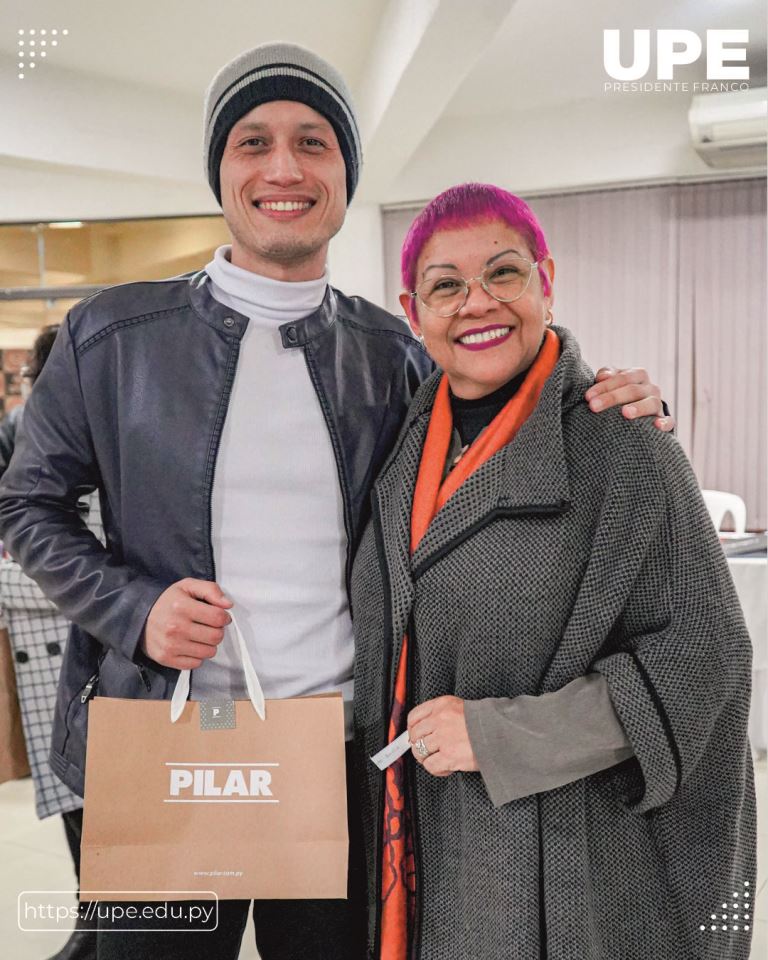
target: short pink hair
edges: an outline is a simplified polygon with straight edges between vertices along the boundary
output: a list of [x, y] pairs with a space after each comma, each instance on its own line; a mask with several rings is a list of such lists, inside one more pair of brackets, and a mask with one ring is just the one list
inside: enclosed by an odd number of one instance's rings
[[[424, 246], [434, 233], [442, 229], [456, 229], [476, 223], [501, 219], [522, 235], [528, 245], [536, 262], [549, 255], [547, 242], [540, 224], [530, 207], [520, 198], [496, 186], [478, 183], [466, 183], [451, 188], [438, 195], [422, 210], [410, 226], [402, 247], [401, 260], [401, 274], [403, 286], [409, 293], [415, 289], [417, 263]], [[550, 293], [549, 278], [540, 266], [539, 272], [545, 296]]]

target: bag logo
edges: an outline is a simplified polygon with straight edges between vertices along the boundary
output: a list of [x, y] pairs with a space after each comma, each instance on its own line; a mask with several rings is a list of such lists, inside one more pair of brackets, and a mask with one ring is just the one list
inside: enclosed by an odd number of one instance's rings
[[269, 768], [279, 767], [278, 763], [271, 762], [257, 763], [194, 763], [166, 762], [169, 772], [168, 797], [163, 799], [164, 803], [280, 803], [272, 794], [272, 772]]

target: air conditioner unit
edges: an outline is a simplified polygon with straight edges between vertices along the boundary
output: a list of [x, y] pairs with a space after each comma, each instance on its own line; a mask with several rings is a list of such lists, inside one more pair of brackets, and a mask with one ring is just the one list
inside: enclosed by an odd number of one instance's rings
[[766, 143], [768, 124], [768, 87], [720, 93], [706, 94], [694, 96], [688, 115], [693, 145], [697, 152], [709, 166], [720, 169], [749, 168], [766, 169]]

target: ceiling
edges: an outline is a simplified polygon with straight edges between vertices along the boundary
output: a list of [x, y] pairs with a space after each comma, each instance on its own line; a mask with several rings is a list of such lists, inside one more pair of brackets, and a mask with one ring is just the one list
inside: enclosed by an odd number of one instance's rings
[[[606, 75], [603, 66], [603, 29], [619, 29], [629, 57], [629, 42], [633, 29], [675, 28], [695, 31], [703, 40], [707, 29], [749, 28], [750, 74], [753, 86], [765, 81], [766, 29], [766, 5], [759, 0], [646, 0], [641, 4], [633, 2], [621, 4], [613, 0], [590, 0], [586, 3], [565, 3], [560, 0], [517, 0], [511, 13], [485, 53], [449, 104], [445, 116], [470, 116], [514, 113], [576, 101], [601, 98]], [[707, 74], [703, 55], [696, 64], [676, 70], [676, 79], [703, 80]]]
[[[354, 89], [363, 71], [387, 5], [387, 0], [318, 0], [277, 4], [272, 0], [192, 0], [134, 0], [129, 4], [104, 3], [100, 0], [36, 0], [32, 16], [28, 0], [6, 0], [0, 7], [0, 51], [13, 56], [18, 51], [19, 29], [38, 31], [48, 29], [47, 63], [95, 76], [167, 90], [199, 99], [215, 70], [245, 48], [270, 41], [285, 40], [310, 46], [337, 66]], [[600, 96], [605, 76], [602, 65], [603, 29], [615, 28], [628, 36], [633, 28], [681, 27], [703, 35], [708, 28], [748, 27], [753, 79], [765, 78], [766, 4], [758, 0], [647, 0], [642, 4], [595, 0], [585, 3], [564, 3], [560, 0], [517, 0], [494, 40], [459, 87], [445, 115], [514, 113], [522, 109]], [[684, 74], [690, 78], [704, 78], [704, 58]], [[59, 29], [57, 49], [50, 48], [50, 29]]]
[[[167, 0], [134, 0], [129, 4], [106, 3], [101, 0], [35, 0], [33, 15], [28, 0], [5, 0], [0, 7], [0, 52], [14, 56], [18, 51], [19, 29], [40, 31], [49, 30], [46, 64], [120, 81], [168, 90], [199, 99], [214, 71], [243, 49], [268, 41], [289, 40], [312, 48], [338, 66], [354, 90], [364, 70], [388, 0], [296, 0], [281, 4], [267, 0]], [[602, 31], [612, 27], [628, 34], [633, 28], [680, 27], [704, 34], [707, 28], [749, 27], [753, 77], [765, 76], [766, 6], [761, 0], [656, 0], [621, 5], [612, 0], [591, 0], [587, 3], [564, 3], [560, 0], [517, 0], [493, 41], [460, 86], [446, 113], [454, 115], [519, 111], [522, 99], [527, 107], [600, 96], [602, 88]], [[69, 30], [65, 38], [59, 32], [57, 49], [50, 47], [50, 29]], [[703, 78], [704, 58], [687, 75]], [[433, 0], [406, 0], [414, 4], [429, 4]]]
[[[0, 6], [0, 115], [0, 221], [13, 222], [205, 213], [216, 209], [202, 173], [200, 134], [203, 92], [214, 73], [238, 52], [265, 41], [287, 40], [309, 46], [337, 66], [347, 79], [358, 103], [366, 163], [355, 203], [376, 205], [424, 199], [448, 183], [479, 176], [507, 183], [506, 155], [515, 154], [516, 183], [533, 191], [707, 174], [691, 147], [686, 118], [691, 95], [612, 96], [604, 91], [603, 30], [621, 29], [625, 50], [631, 30], [677, 27], [704, 34], [711, 28], [748, 28], [752, 86], [765, 84], [765, 0], [585, 0], [579, 4], [555, 0], [285, 0], [134, 0], [131, 4], [87, 0], [4, 0]], [[17, 80], [18, 40], [29, 54], [32, 28], [38, 54], [44, 28], [48, 55]], [[584, 155], [583, 170], [574, 170], [561, 144], [569, 139]], [[704, 58], [679, 72], [680, 79], [702, 79]], [[531, 176], [521, 177], [519, 156], [530, 157]], [[51, 46], [53, 28], [59, 31], [56, 48]], [[626, 156], [615, 156], [623, 142]]]
[[59, 38], [55, 51], [48, 45], [46, 62], [94, 76], [170, 90], [199, 99], [217, 68], [242, 51], [268, 41], [287, 40], [309, 46], [336, 65], [352, 84], [359, 76], [387, 0], [323, 0], [277, 3], [272, 0], [135, 0], [119, 3], [94, 0], [5, 0], [0, 6], [0, 51], [13, 55], [18, 49], [18, 29], [68, 29], [69, 35]]

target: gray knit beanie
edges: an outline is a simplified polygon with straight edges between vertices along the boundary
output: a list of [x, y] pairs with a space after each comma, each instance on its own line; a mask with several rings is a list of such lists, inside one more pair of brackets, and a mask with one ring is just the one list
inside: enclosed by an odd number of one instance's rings
[[340, 74], [328, 63], [312, 52], [298, 45], [286, 43], [269, 43], [243, 53], [222, 68], [210, 83], [206, 95], [204, 111], [204, 145], [208, 181], [217, 199], [221, 203], [219, 169], [224, 149], [230, 130], [238, 120], [255, 107], [267, 102], [278, 100], [298, 101], [309, 106], [325, 117], [334, 128], [346, 166], [347, 204], [351, 200], [358, 182], [362, 158], [359, 132], [349, 89]]

